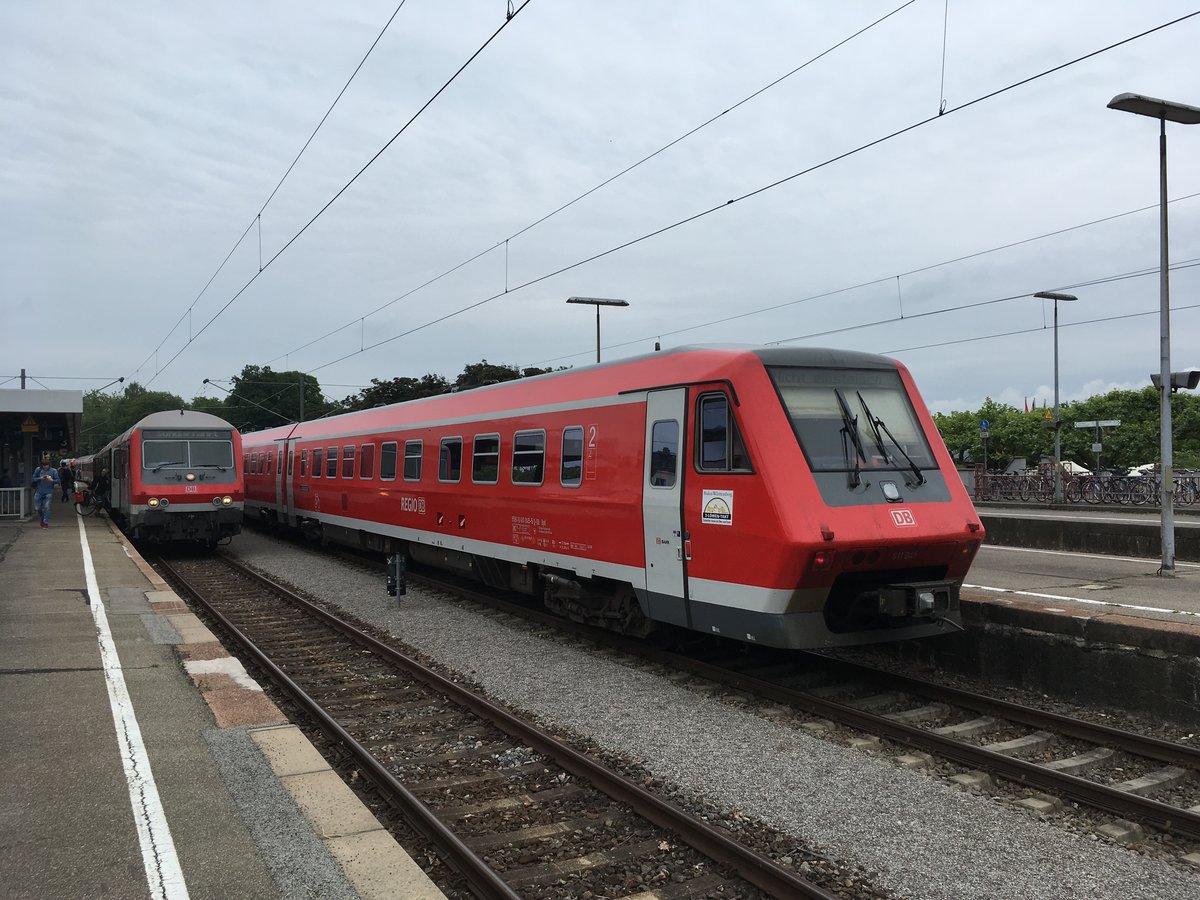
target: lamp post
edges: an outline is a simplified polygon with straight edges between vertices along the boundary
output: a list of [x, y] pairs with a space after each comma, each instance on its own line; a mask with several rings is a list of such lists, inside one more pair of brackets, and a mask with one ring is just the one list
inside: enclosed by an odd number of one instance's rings
[[1063, 501], [1063, 490], [1061, 466], [1061, 454], [1059, 404], [1059, 354], [1058, 331], [1058, 301], [1074, 301], [1078, 299], [1075, 295], [1052, 292], [1039, 292], [1034, 294], [1035, 298], [1054, 300], [1054, 319], [1053, 332], [1054, 354], [1054, 401], [1053, 420], [1054, 442], [1054, 491], [1053, 502], [1060, 505]]
[[1162, 557], [1159, 575], [1172, 578], [1175, 573], [1175, 549], [1173, 503], [1174, 481], [1173, 475], [1170, 348], [1169, 264], [1167, 180], [1167, 149], [1165, 124], [1168, 120], [1181, 124], [1200, 124], [1200, 108], [1131, 93], [1116, 95], [1108, 104], [1109, 108], [1158, 119], [1160, 123], [1159, 149], [1160, 219], [1160, 402], [1161, 535]]
[[629, 307], [629, 302], [621, 299], [582, 297], [569, 297], [566, 302], [570, 304], [577, 304], [594, 305], [596, 309], [596, 362], [600, 363], [600, 350], [601, 346], [600, 329], [600, 306]]

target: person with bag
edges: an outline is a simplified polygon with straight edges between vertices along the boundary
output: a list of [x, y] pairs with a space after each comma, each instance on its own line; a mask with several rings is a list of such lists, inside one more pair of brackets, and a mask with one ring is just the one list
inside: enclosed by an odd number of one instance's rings
[[48, 528], [55, 489], [60, 480], [57, 469], [49, 463], [49, 459], [43, 458], [42, 464], [35, 469], [32, 476], [32, 484], [34, 491], [34, 506], [40, 515], [42, 528]]

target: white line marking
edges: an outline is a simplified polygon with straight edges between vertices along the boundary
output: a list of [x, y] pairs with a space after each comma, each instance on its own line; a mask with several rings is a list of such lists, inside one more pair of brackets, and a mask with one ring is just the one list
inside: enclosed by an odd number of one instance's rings
[[77, 517], [90, 607], [95, 622], [107, 688], [140, 845], [151, 897], [160, 900], [186, 900], [189, 895], [151, 769], [105, 612], [85, 530], [83, 517]]
[[961, 587], [971, 589], [1024, 596], [1042, 599], [1071, 602], [1139, 611], [1188, 616], [1200, 616], [1200, 612], [1135, 605], [1058, 595], [964, 583]]
[[[1147, 564], [1157, 567], [1161, 562], [1161, 558], [1138, 558], [1068, 551], [1058, 551], [1045, 549], [1018, 547], [994, 544], [984, 544], [981, 550], [996, 550], [1016, 552], [1036, 553], [1061, 556], [1089, 558]], [[1183, 562], [1176, 560], [1176, 568], [1193, 568], [1200, 569], [1200, 564]]]

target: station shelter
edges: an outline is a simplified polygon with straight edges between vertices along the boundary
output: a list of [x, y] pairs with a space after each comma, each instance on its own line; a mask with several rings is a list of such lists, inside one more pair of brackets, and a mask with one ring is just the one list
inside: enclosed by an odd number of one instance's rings
[[65, 459], [72, 459], [77, 452], [82, 428], [83, 392], [78, 390], [21, 389], [0, 389], [0, 518], [25, 519], [33, 514], [31, 479], [34, 470], [44, 459], [57, 466]]

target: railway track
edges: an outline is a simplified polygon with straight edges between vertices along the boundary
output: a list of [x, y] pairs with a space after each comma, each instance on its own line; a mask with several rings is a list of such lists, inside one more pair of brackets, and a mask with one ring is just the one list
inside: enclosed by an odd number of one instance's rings
[[338, 742], [412, 827], [437, 849], [438, 856], [480, 897], [636, 896], [644, 898], [724, 897], [837, 897], [827, 891], [498, 706], [276, 584], [223, 557], [156, 562], [175, 589], [202, 607], [205, 615], [314, 719], [329, 738]]
[[[1118, 817], [1103, 834], [1121, 841], [1137, 838], [1136, 822], [1192, 845], [1192, 852], [1200, 851], [1200, 749], [916, 678], [818, 654], [782, 653], [739, 646], [733, 653], [700, 655], [664, 650], [597, 631], [501, 597], [476, 584], [426, 573], [416, 576], [441, 589], [533, 621], [588, 636], [635, 656], [812, 717], [803, 727], [809, 732], [847, 739], [866, 750], [880, 748], [879, 739], [895, 742], [915, 752], [901, 755], [901, 765], [924, 768], [937, 758], [966, 770], [951, 778], [963, 787], [991, 788], [990, 775], [1039, 792], [1017, 802], [1036, 813], [1051, 816], [1069, 803], [1080, 804]], [[360, 565], [373, 565], [359, 556]]]

